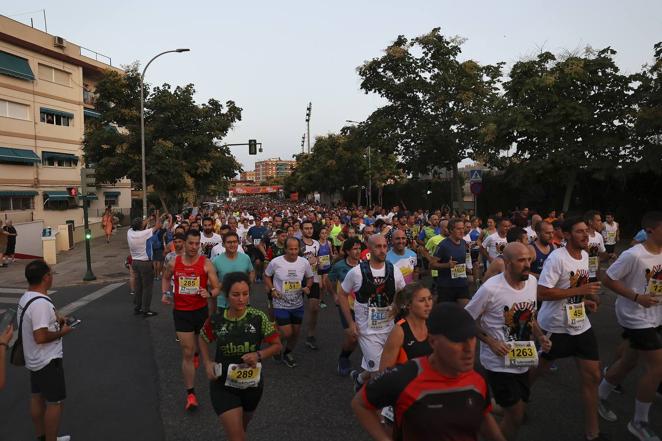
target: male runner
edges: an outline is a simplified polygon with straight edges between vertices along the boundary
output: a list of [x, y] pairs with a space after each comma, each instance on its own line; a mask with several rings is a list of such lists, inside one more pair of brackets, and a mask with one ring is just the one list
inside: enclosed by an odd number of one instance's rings
[[556, 248], [552, 242], [553, 236], [553, 226], [549, 223], [545, 221], [541, 221], [536, 224], [536, 239], [529, 246], [530, 250], [535, 253], [535, 257], [531, 264], [530, 274], [539, 279], [545, 261], [549, 256], [552, 251]]
[[497, 404], [504, 409], [504, 417], [499, 426], [508, 439], [515, 439], [517, 431], [522, 423], [530, 392], [528, 370], [538, 364], [537, 350], [533, 338], [537, 340], [545, 353], [551, 349], [551, 342], [542, 332], [536, 320], [537, 280], [530, 276], [530, 255], [526, 245], [518, 242], [508, 243], [502, 256], [506, 266], [503, 273], [490, 279], [481, 286], [465, 308], [478, 321], [480, 345], [480, 360], [487, 373], [487, 379], [494, 394]]
[[463, 238], [464, 234], [464, 222], [459, 218], [454, 218], [449, 223], [449, 236], [442, 241], [437, 248], [433, 258], [430, 264], [430, 268], [437, 271], [437, 276], [435, 279], [435, 284], [437, 291], [437, 302], [457, 302], [462, 306], [466, 305], [471, 297], [468, 286], [468, 274], [470, 274], [472, 269], [472, 263], [470, 257], [467, 261], [467, 244]]
[[607, 253], [611, 255], [615, 255], [615, 247], [620, 238], [620, 232], [618, 223], [614, 221], [614, 214], [608, 211], [605, 215], [605, 219], [606, 221], [603, 225], [602, 233], [604, 240]]
[[527, 232], [529, 243], [531, 243], [535, 241], [537, 237], [537, 227], [543, 220], [541, 216], [537, 214], [534, 214], [531, 218], [531, 225], [525, 227], [525, 231]]
[[600, 415], [610, 421], [616, 421], [616, 415], [606, 407], [606, 401], [609, 395], [615, 388], [636, 365], [638, 359], [643, 360], [646, 369], [639, 380], [634, 405], [634, 416], [628, 424], [628, 430], [641, 441], [651, 441], [660, 439], [651, 429], [649, 423], [649, 411], [662, 379], [662, 212], [650, 212], [645, 214], [642, 220], [642, 227], [647, 231], [647, 240], [642, 244], [637, 244], [620, 255], [602, 277], [605, 286], [620, 295], [616, 301], [616, 316], [619, 323], [624, 328], [623, 338], [629, 341], [629, 347], [625, 348], [621, 357], [609, 367], [599, 387], [600, 405]]
[[281, 334], [281, 338], [285, 343], [281, 361], [287, 366], [293, 368], [298, 366], [291, 353], [295, 346], [299, 336], [304, 313], [303, 295], [309, 295], [313, 282], [313, 271], [307, 260], [299, 256], [299, 240], [290, 237], [286, 241], [286, 253], [282, 256], [273, 259], [268, 265], [264, 273], [264, 284], [273, 299], [273, 313]]
[[[390, 308], [396, 292], [404, 288], [405, 282], [401, 272], [395, 270], [394, 266], [386, 260], [387, 248], [386, 239], [381, 235], [372, 235], [369, 242], [370, 250], [370, 261], [362, 262], [350, 270], [342, 283], [339, 298], [340, 307], [348, 324], [348, 332], [357, 338], [363, 354], [362, 368], [366, 371], [360, 374], [356, 370], [352, 372], [356, 389], [360, 388], [364, 381], [378, 372], [383, 347], [394, 324], [394, 320], [390, 315]], [[352, 316], [349, 304], [350, 293], [355, 293], [354, 309], [355, 320]]]
[[391, 237], [392, 248], [387, 254], [386, 259], [398, 268], [402, 274], [406, 284], [416, 281], [419, 277], [419, 269], [417, 265], [417, 257], [416, 253], [407, 247], [408, 239], [404, 230], [399, 228], [395, 230], [390, 230], [394, 232]]
[[[220, 292], [220, 286], [214, 266], [206, 257], [200, 255], [200, 232], [196, 230], [189, 230], [185, 236], [184, 254], [177, 256], [166, 265], [161, 285], [162, 291], [162, 302], [166, 304], [174, 303], [173, 314], [175, 328], [182, 352], [182, 372], [187, 395], [185, 410], [194, 410], [199, 406], [194, 389], [195, 381], [195, 370], [199, 364], [196, 354], [196, 343], [197, 337], [208, 316], [208, 310], [207, 299], [217, 297]], [[171, 276], [174, 280], [174, 292], [170, 291]], [[212, 287], [210, 291], [206, 290], [208, 286]]]
[[203, 231], [200, 240], [200, 254], [204, 255], [208, 258], [210, 258], [212, 249], [217, 245], [222, 242], [222, 237], [214, 232], [214, 220], [210, 217], [204, 217], [202, 223]]
[[309, 316], [307, 334], [305, 345], [310, 349], [315, 350], [319, 349], [316, 340], [315, 333], [320, 307], [320, 303], [321, 291], [320, 286], [321, 278], [317, 271], [318, 265], [318, 255], [320, 248], [319, 242], [313, 238], [314, 229], [313, 222], [307, 220], [302, 223], [302, 232], [303, 234], [301, 247], [302, 255], [309, 263], [313, 272], [313, 283], [308, 297], [309, 301]]
[[261, 225], [261, 220], [259, 216], [255, 216], [255, 225], [249, 228], [246, 238], [247, 247], [247, 251], [252, 260], [256, 273], [256, 281], [260, 282], [264, 268], [264, 262], [266, 255], [266, 249], [264, 248], [263, 239], [267, 232], [267, 228]]
[[553, 251], [547, 259], [543, 267], [538, 286], [538, 297], [544, 301], [537, 318], [543, 331], [551, 333], [552, 349], [542, 353], [538, 373], [546, 371], [553, 360], [574, 356], [580, 373], [581, 385], [581, 394], [584, 410], [586, 440], [602, 440], [607, 439], [599, 432], [598, 415], [598, 397], [597, 390], [600, 379], [598, 343], [586, 311], [596, 312], [598, 306], [597, 295], [600, 289], [600, 282], [589, 282], [589, 264], [588, 260], [589, 228], [581, 218], [568, 218], [562, 223], [566, 246]]
[[487, 259], [489, 269], [489, 264], [501, 254], [507, 243], [507, 233], [511, 226], [512, 225], [510, 220], [506, 218], [499, 218], [496, 222], [497, 230], [496, 232], [488, 236], [482, 243], [481, 252]]

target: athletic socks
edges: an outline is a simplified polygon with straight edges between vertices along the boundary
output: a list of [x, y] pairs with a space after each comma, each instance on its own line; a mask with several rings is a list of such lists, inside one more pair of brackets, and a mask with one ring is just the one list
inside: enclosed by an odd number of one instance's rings
[[636, 422], [648, 422], [649, 409], [650, 409], [652, 403], [645, 403], [635, 399], [635, 411], [633, 419]]
[[607, 399], [610, 394], [616, 387], [616, 386], [611, 384], [604, 378], [603, 378], [598, 388], [598, 394], [600, 399], [605, 400]]

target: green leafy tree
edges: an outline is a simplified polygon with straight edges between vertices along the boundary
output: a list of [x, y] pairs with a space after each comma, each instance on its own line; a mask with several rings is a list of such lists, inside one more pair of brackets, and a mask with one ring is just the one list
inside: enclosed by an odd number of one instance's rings
[[482, 140], [481, 131], [488, 115], [492, 113], [499, 103], [498, 90], [502, 64], [482, 65], [473, 60], [460, 60], [462, 39], [444, 37], [438, 27], [429, 33], [410, 40], [401, 35], [385, 51], [383, 56], [368, 61], [357, 69], [362, 80], [361, 87], [366, 93], [376, 93], [389, 102], [369, 116], [367, 123], [374, 126], [372, 133], [378, 134], [380, 144], [393, 150], [401, 161], [405, 171], [413, 175], [431, 174], [442, 169], [453, 170], [453, 200], [462, 201], [462, 192], [458, 165], [462, 160], [473, 157]]
[[618, 171], [629, 155], [628, 148], [632, 116], [629, 96], [631, 92], [629, 77], [620, 73], [613, 59], [615, 52], [610, 47], [597, 51], [587, 49], [583, 55], [571, 54], [560, 58], [549, 52], [543, 52], [533, 59], [516, 62], [511, 71], [509, 80], [504, 83], [505, 103], [492, 117], [492, 121], [482, 128], [483, 141], [479, 153], [489, 165], [505, 168], [514, 179], [552, 180], [565, 188], [563, 210], [568, 211], [578, 173], [589, 173], [600, 180]]
[[[146, 85], [145, 116], [146, 170], [147, 184], [153, 188], [164, 208], [178, 200], [185, 193], [190, 193], [197, 199], [216, 194], [223, 190], [228, 179], [232, 178], [241, 167], [226, 147], [219, 146], [219, 142], [227, 133], [236, 121], [241, 120], [241, 110], [230, 100], [224, 106], [214, 98], [198, 106], [194, 99], [195, 90], [192, 84], [172, 89], [168, 83], [151, 91]], [[135, 183], [141, 183], [140, 100], [140, 75], [137, 64], [128, 67], [124, 74], [108, 71], [96, 86], [97, 97], [96, 108], [102, 116], [98, 119], [93, 119], [86, 124], [84, 148], [86, 162], [95, 164], [99, 182], [113, 182], [127, 176]]]

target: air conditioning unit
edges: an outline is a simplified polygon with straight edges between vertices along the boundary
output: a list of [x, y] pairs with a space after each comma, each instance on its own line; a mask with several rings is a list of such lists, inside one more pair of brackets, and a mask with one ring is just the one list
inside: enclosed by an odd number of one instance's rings
[[63, 37], [55, 36], [54, 37], [54, 46], [60, 48], [65, 48], [66, 46], [66, 41]]

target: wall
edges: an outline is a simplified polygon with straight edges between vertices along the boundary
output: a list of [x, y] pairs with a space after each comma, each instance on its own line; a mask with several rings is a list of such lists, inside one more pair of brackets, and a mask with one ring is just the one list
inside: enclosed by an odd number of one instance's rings
[[[101, 237], [104, 235], [103, 228], [101, 223], [101, 219], [97, 218], [89, 219], [89, 227], [91, 231], [93, 240], [95, 238]], [[74, 232], [74, 243], [78, 243], [84, 241], [84, 236], [85, 230], [83, 225], [76, 225]]]
[[13, 223], [17, 231], [17, 240], [16, 253], [31, 256], [42, 257], [43, 253], [41, 237], [44, 226], [43, 221], [33, 221], [35, 222], [17, 223]]

